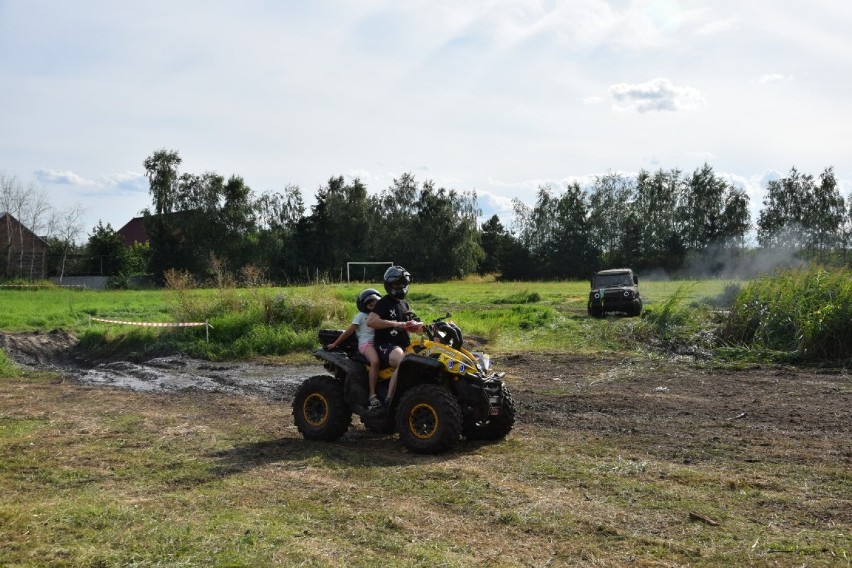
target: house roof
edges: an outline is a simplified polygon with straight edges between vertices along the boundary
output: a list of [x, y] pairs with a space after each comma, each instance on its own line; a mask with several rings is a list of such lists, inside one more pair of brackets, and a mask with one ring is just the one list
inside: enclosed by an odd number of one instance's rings
[[136, 243], [145, 243], [150, 241], [150, 237], [145, 229], [143, 221], [143, 217], [135, 217], [128, 222], [116, 232], [120, 235], [126, 247], [132, 246]]
[[33, 236], [43, 243], [44, 246], [48, 246], [48, 244], [45, 237], [34, 234], [29, 228], [8, 212], [4, 211], [0, 211], [0, 220], [8, 216], [11, 220], [20, 225], [28, 234]]

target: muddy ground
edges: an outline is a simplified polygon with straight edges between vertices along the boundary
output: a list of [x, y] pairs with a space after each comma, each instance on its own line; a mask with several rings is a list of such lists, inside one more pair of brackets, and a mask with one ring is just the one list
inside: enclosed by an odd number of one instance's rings
[[[627, 435], [647, 452], [662, 459], [685, 463], [698, 463], [723, 453], [727, 458], [755, 462], [825, 461], [852, 466], [852, 378], [845, 369], [805, 369], [783, 366], [757, 365], [735, 370], [679, 358], [655, 356], [629, 358], [564, 354], [518, 353], [495, 358], [495, 367], [505, 372], [518, 409], [518, 425], [585, 430], [596, 433]], [[11, 359], [27, 367], [57, 371], [65, 382], [149, 392], [208, 391], [240, 396], [256, 395], [288, 404], [297, 385], [306, 377], [323, 372], [321, 366], [244, 363], [213, 363], [176, 355], [151, 358], [142, 362], [85, 360], [75, 348], [76, 340], [71, 334], [58, 330], [44, 333], [0, 334], [0, 345]]]

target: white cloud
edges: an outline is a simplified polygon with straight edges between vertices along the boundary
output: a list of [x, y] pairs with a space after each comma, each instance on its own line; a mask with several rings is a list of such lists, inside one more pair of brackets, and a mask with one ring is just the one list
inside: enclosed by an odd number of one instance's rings
[[693, 158], [699, 161], [710, 162], [719, 157], [715, 154], [708, 151], [703, 151], [701, 152], [687, 152], [686, 156]]
[[42, 183], [49, 184], [68, 185], [80, 187], [100, 187], [99, 183], [93, 180], [89, 180], [71, 171], [65, 170], [39, 169], [35, 172], [35, 176], [38, 181]]
[[793, 80], [793, 75], [785, 75], [778, 73], [768, 73], [770, 74], [765, 74], [757, 78], [757, 82], [762, 84], [766, 84], [782, 82], [788, 82]]
[[721, 34], [733, 29], [739, 24], [739, 18], [735, 17], [729, 17], [727, 18], [711, 21], [698, 28], [695, 32], [695, 36], [713, 36]]
[[620, 111], [646, 112], [669, 111], [681, 111], [692, 110], [706, 104], [698, 89], [691, 87], [677, 87], [667, 78], [657, 78], [650, 81], [639, 84], [618, 83], [609, 87], [609, 93], [615, 101], [613, 108]]
[[140, 173], [127, 171], [127, 172], [105, 175], [103, 177], [103, 185], [107, 187], [113, 187], [121, 190], [134, 191], [147, 191], [149, 188], [148, 180], [146, 176]]
[[148, 191], [148, 180], [144, 174], [129, 171], [121, 173], [103, 175], [99, 181], [90, 179], [69, 170], [38, 169], [34, 174], [37, 181], [46, 185], [70, 186], [77, 189], [88, 190], [102, 190], [107, 193], [114, 190], [125, 191]]

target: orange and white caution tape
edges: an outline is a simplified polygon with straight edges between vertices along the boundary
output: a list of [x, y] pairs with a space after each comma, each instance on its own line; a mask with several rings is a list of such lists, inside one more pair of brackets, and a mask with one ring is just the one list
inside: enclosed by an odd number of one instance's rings
[[190, 327], [205, 326], [210, 325], [206, 322], [176, 322], [172, 323], [164, 322], [137, 322], [105, 319], [92, 317], [91, 320], [106, 323], [141, 326], [146, 327]]

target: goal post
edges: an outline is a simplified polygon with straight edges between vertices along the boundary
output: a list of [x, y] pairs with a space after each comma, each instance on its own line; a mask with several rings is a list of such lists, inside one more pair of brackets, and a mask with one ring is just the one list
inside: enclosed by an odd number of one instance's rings
[[393, 266], [395, 262], [389, 261], [351, 261], [346, 263], [347, 279], [348, 284], [351, 280], [351, 267], [354, 265], [384, 265]]

